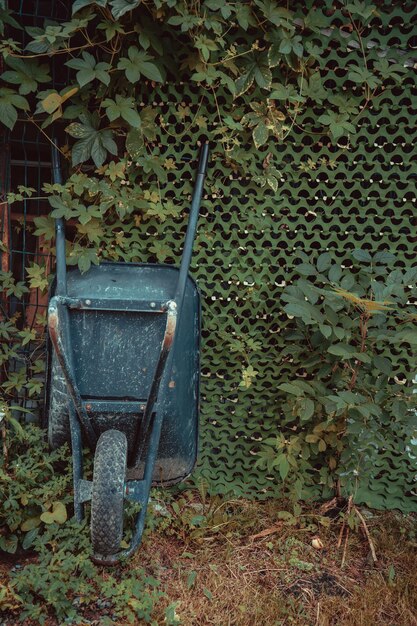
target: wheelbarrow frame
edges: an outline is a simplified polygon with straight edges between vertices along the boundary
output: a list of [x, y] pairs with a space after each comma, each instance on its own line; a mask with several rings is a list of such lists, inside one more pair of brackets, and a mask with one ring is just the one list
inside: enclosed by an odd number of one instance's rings
[[[141, 507], [136, 519], [134, 533], [129, 547], [114, 554], [94, 554], [94, 561], [104, 564], [110, 564], [131, 555], [140, 544], [144, 528], [149, 497], [161, 434], [164, 412], [158, 408], [158, 397], [162, 381], [171, 374], [173, 349], [182, 312], [187, 284], [190, 280], [189, 271], [208, 159], [208, 143], [201, 146], [198, 168], [192, 199], [187, 229], [174, 297], [168, 300], [155, 301], [145, 300], [92, 298], [72, 297], [68, 295], [66, 262], [65, 227], [63, 218], [56, 219], [56, 274], [55, 291], [49, 302], [48, 313], [48, 331], [50, 340], [64, 377], [68, 394], [68, 407], [73, 467], [74, 507], [76, 519], [82, 521], [84, 514], [84, 503], [91, 500], [93, 482], [83, 478], [82, 448], [84, 439], [94, 451], [99, 438], [89, 414], [85, 399], [81, 395], [77, 381], [71, 345], [70, 311], [121, 311], [130, 313], [166, 315], [165, 328], [148, 396], [140, 408], [141, 419], [137, 427], [133, 457], [133, 469], [137, 469], [146, 455], [142, 479], [125, 480], [124, 498], [139, 503]], [[54, 148], [52, 152], [52, 166], [54, 183], [62, 184], [58, 150]], [[125, 264], [129, 266], [142, 267], [142, 264]], [[165, 267], [155, 263], [154, 267]]]

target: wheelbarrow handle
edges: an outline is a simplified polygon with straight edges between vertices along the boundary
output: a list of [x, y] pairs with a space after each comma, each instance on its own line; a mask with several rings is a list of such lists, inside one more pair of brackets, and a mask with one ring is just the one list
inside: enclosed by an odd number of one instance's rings
[[[63, 218], [57, 218], [55, 222], [56, 248], [56, 277], [57, 281], [56, 294], [59, 295], [65, 296], [67, 292], [66, 273], [66, 255], [65, 232], [65, 224]], [[62, 185], [62, 173], [57, 138], [53, 136], [53, 142], [51, 151], [52, 169], [52, 179], [53, 183]]]
[[199, 162], [198, 170], [198, 174], [202, 174], [204, 176], [206, 175], [207, 169], [208, 160], [209, 152], [209, 145], [206, 141], [206, 143], [202, 144], [200, 151]]
[[207, 169], [209, 151], [209, 147], [208, 143], [204, 143], [201, 147], [197, 174], [193, 193], [187, 229], [185, 239], [177, 286], [174, 299], [178, 308], [178, 318], [180, 316], [191, 259], [193, 244], [195, 237], [202, 195], [205, 176]]

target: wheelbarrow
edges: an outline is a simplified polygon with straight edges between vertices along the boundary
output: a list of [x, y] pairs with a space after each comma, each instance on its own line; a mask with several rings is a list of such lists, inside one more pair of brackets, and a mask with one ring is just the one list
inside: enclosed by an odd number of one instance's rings
[[[82, 274], [76, 269], [67, 269], [65, 253], [65, 228], [63, 219], [56, 219], [56, 273], [48, 308], [48, 333], [49, 351], [46, 391], [46, 412], [50, 447], [55, 448], [68, 441], [72, 449], [74, 500], [75, 517], [83, 520], [85, 503], [91, 500], [91, 536], [94, 561], [107, 565], [131, 555], [141, 543], [151, 485], [172, 485], [186, 478], [194, 467], [197, 455], [199, 397], [200, 299], [198, 287], [189, 274], [189, 270], [208, 158], [208, 144], [202, 144], [180, 268], [172, 265], [104, 262]], [[140, 504], [130, 545], [121, 550], [124, 521], [124, 499]], [[93, 479], [86, 480], [83, 474], [82, 449], [85, 444], [94, 452]], [[53, 181], [62, 183], [58, 151], [54, 148], [52, 156]]]

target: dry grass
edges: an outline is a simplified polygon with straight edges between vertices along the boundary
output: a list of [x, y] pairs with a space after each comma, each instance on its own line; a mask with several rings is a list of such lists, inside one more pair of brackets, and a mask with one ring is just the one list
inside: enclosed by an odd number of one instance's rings
[[[352, 515], [349, 534], [346, 516], [344, 527], [342, 521], [346, 508], [338, 509], [331, 505], [305, 507], [294, 516], [288, 503], [278, 502], [256, 503], [243, 500], [210, 499], [195, 491], [188, 491], [167, 503], [161, 499], [150, 516], [153, 530], [147, 530], [142, 547], [124, 567], [110, 570], [120, 581], [136, 567], [145, 568], [147, 573], [157, 579], [167, 596], [157, 605], [154, 624], [165, 625], [165, 608], [174, 602], [179, 625], [189, 626], [417, 626], [417, 518], [396, 513], [373, 513], [360, 509], [366, 528], [357, 515]], [[101, 615], [94, 604], [85, 607], [86, 623], [101, 626], [106, 610]], [[55, 626], [59, 623], [52, 618], [47, 620], [47, 626]], [[25, 620], [24, 625], [36, 626], [34, 621]], [[372, 544], [377, 558], [375, 563], [371, 548]], [[104, 568], [100, 575], [105, 577], [109, 574]], [[124, 626], [125, 621], [118, 621], [117, 626]]]
[[[415, 518], [392, 513], [376, 514], [366, 520], [367, 529], [374, 545], [378, 561], [374, 563], [368, 538], [362, 526], [350, 531], [347, 542], [338, 547], [341, 524], [338, 512], [328, 527], [317, 524], [321, 514], [317, 508], [304, 511], [302, 516], [288, 521], [280, 520], [284, 504], [277, 502], [263, 504], [240, 501], [223, 504], [222, 521], [209, 516], [201, 529], [184, 531], [187, 526], [187, 507], [195, 508], [195, 501], [185, 505], [175, 523], [160, 533], [149, 537], [135, 558], [136, 564], [144, 566], [160, 580], [171, 602], [175, 602], [178, 617], [183, 625], [250, 626], [417, 626], [417, 527]], [[313, 540], [319, 538], [323, 548], [313, 547]], [[178, 534], [176, 527], [186, 520]], [[344, 567], [340, 565], [346, 547]]]

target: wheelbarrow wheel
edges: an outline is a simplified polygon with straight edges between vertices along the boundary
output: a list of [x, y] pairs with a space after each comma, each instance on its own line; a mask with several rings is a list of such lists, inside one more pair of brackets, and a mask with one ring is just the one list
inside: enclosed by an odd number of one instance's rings
[[95, 554], [101, 556], [109, 556], [118, 552], [123, 534], [123, 518], [124, 486], [126, 474], [127, 456], [127, 440], [125, 434], [117, 430], [108, 430], [101, 434], [96, 447], [94, 462], [91, 509], [91, 539]]
[[48, 430], [48, 441], [51, 448], [54, 449], [61, 447], [64, 443], [71, 441], [71, 437], [68, 404], [68, 393], [63, 373], [55, 353], [51, 354], [51, 364], [49, 384], [49, 392], [47, 402]]

